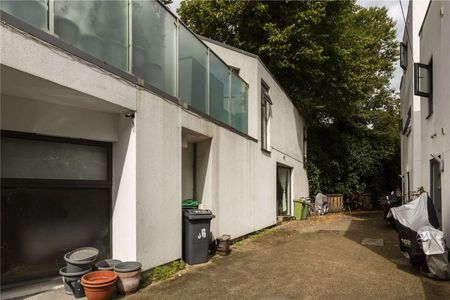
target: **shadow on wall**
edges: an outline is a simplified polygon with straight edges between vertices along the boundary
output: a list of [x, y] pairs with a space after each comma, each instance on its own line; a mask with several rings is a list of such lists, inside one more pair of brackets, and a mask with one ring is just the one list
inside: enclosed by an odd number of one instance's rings
[[[135, 149], [130, 149], [130, 139], [132, 134], [135, 129], [134, 128], [132, 119], [126, 117], [122, 115], [118, 115], [118, 141], [113, 144], [113, 186], [113, 214], [114, 214], [117, 198], [120, 190], [124, 183], [122, 178], [126, 162], [127, 163], [132, 163], [126, 160], [130, 159], [130, 155], [135, 155]], [[134, 153], [130, 152], [134, 151]]]
[[[424, 276], [418, 269], [414, 268], [406, 258], [404, 258], [400, 251], [397, 232], [385, 222], [380, 221], [381, 216], [379, 214], [371, 212], [353, 213], [352, 215], [356, 217], [351, 221], [350, 225], [344, 235], [345, 237], [366, 248], [395, 264], [398, 269], [402, 271], [420, 278], [426, 299], [445, 299], [448, 295], [449, 289], [443, 289], [443, 286], [447, 286], [449, 282], [433, 280]], [[361, 245], [361, 241], [365, 238], [380, 238], [384, 240], [384, 247], [375, 246]], [[372, 233], [368, 233], [364, 228], [368, 229], [368, 224], [369, 222]]]

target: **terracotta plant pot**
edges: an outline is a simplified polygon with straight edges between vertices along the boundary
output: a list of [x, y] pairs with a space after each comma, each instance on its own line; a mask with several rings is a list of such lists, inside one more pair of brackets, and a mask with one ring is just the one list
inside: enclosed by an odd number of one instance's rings
[[81, 283], [84, 288], [85, 293], [88, 300], [105, 300], [110, 299], [113, 293], [115, 288], [115, 284], [118, 278], [116, 273], [112, 271], [96, 271], [84, 275], [81, 279]]
[[125, 262], [115, 265], [114, 269], [118, 276], [117, 287], [118, 291], [122, 294], [129, 295], [135, 292], [138, 288], [140, 281], [140, 276], [142, 264], [138, 262], [128, 261], [130, 262]]

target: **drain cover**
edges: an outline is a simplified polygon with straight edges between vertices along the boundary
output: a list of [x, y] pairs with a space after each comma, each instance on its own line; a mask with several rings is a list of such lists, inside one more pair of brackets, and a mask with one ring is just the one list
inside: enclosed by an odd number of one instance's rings
[[364, 238], [361, 243], [363, 245], [377, 246], [381, 247], [384, 246], [384, 242], [383, 239], [376, 239], [368, 238]]

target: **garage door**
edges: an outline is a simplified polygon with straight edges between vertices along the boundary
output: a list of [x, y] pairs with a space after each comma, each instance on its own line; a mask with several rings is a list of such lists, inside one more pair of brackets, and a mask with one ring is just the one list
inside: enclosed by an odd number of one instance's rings
[[57, 275], [59, 268], [65, 265], [62, 255], [72, 249], [84, 246], [93, 246], [99, 249], [101, 257], [110, 257], [111, 212], [111, 143], [69, 139], [2, 131], [1, 148], [1, 175], [2, 179], [1, 196], [1, 281], [3, 286]]

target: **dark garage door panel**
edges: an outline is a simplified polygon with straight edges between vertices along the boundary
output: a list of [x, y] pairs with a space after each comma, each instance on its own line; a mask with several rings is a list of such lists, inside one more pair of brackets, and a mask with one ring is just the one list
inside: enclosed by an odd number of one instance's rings
[[85, 246], [94, 246], [100, 250], [100, 256], [104, 258], [110, 256], [110, 237], [111, 193], [110, 188], [50, 187], [8, 187], [2, 186], [1, 197], [1, 258], [2, 262], [1, 271], [2, 285], [33, 279], [57, 275], [59, 268], [65, 264], [63, 257], [64, 253], [75, 248]]

